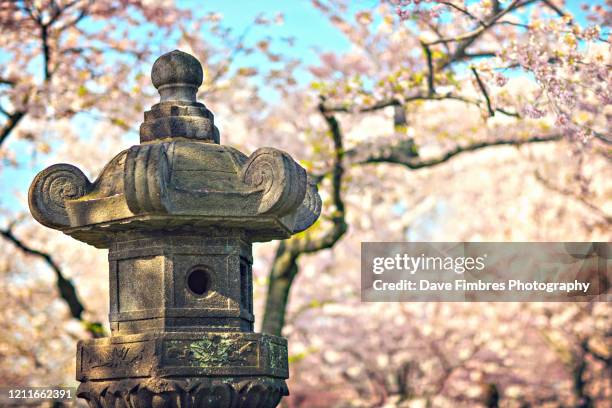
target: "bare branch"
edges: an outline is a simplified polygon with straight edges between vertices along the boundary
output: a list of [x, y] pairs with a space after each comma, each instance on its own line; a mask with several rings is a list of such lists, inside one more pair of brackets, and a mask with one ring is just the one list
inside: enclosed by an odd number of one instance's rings
[[13, 86], [17, 83], [15, 81], [7, 78], [0, 78], [0, 84], [6, 85], [10, 85]]
[[32, 21], [33, 21], [38, 24], [42, 24], [42, 15], [40, 14], [40, 10], [36, 9], [36, 10], [30, 7], [26, 7], [24, 2], [24, 7], [21, 9], [24, 11], [28, 14]]
[[434, 85], [434, 69], [431, 50], [429, 46], [423, 42], [420, 43], [424, 51], [427, 60], [428, 72], [428, 96], [432, 96], [436, 93]]
[[[428, 20], [424, 22], [438, 37], [438, 38], [442, 38], [443, 36], [439, 29], [439, 27], [435, 25], [435, 24]], [[443, 45], [447, 53], [448, 54], [452, 53], [447, 42], [442, 44]]]
[[495, 57], [497, 55], [496, 52], [492, 51], [480, 51], [482, 52], [477, 52], [469, 53], [465, 52], [464, 55], [464, 59], [468, 59], [483, 58]]
[[486, 89], [486, 87], [482, 81], [477, 71], [474, 67], [470, 68], [474, 75], [478, 85], [485, 99], [489, 115], [491, 117], [495, 115], [495, 111], [492, 107], [490, 98]]
[[476, 16], [471, 13], [466, 9], [459, 6], [451, 2], [441, 1], [439, 1], [439, 4], [442, 4], [452, 8], [458, 11], [472, 19], [478, 22], [484, 26], [485, 24], [483, 21]]
[[[463, 153], [471, 152], [491, 147], [507, 145], [510, 146], [518, 146], [526, 144], [547, 142], [560, 140], [562, 136], [558, 134], [552, 134], [543, 136], [535, 136], [524, 139], [508, 138], [474, 143], [463, 146], [458, 146], [439, 156], [431, 159], [423, 159], [407, 152], [401, 151], [392, 147], [388, 152], [377, 155], [373, 155], [365, 159], [360, 160], [351, 164], [390, 163], [399, 164], [411, 169], [417, 169], [431, 167], [444, 163], [457, 156]], [[347, 155], [351, 154], [347, 151]]]
[[343, 158], [345, 154], [343, 146], [343, 135], [338, 121], [333, 114], [324, 108], [324, 100], [322, 99], [319, 105], [319, 111], [327, 123], [334, 148], [333, 164], [331, 169], [332, 191], [332, 198], [335, 209], [331, 216], [332, 227], [321, 236], [311, 237], [308, 233], [296, 236], [279, 244], [270, 274], [262, 331], [269, 334], [280, 335], [284, 324], [289, 293], [293, 282], [299, 271], [298, 260], [302, 254], [310, 253], [332, 247], [344, 234], [348, 228], [345, 218], [345, 206], [342, 196], [342, 179], [344, 172]]
[[599, 140], [607, 144], [612, 144], [612, 139], [601, 133], [590, 129], [593, 136]]
[[447, 61], [443, 64], [441, 68], [445, 68], [455, 62], [463, 59], [467, 50], [480, 36], [497, 23], [505, 14], [523, 7], [538, 0], [525, 0], [521, 3], [520, 0], [513, 0], [511, 4], [506, 8], [502, 10], [499, 9], [499, 4], [493, 6], [492, 15], [477, 28], [469, 32], [452, 37], [442, 38], [429, 43], [428, 45], [451, 42], [458, 42], [457, 48]]
[[[324, 108], [326, 112], [361, 113], [367, 113], [380, 110], [390, 106], [400, 106], [408, 102], [428, 100], [456, 100], [480, 107], [481, 103], [480, 101], [472, 99], [451, 93], [444, 94], [428, 95], [423, 94], [419, 94], [403, 97], [402, 102], [395, 98], [379, 101], [369, 106], [352, 109], [345, 106], [330, 106], [326, 105]], [[495, 108], [495, 111], [499, 112], [505, 115], [520, 118], [519, 114], [515, 112], [511, 112], [501, 108]]]
[[343, 145], [343, 138], [341, 129], [338, 121], [332, 113], [326, 111], [324, 107], [324, 100], [320, 100], [319, 111], [327, 123], [333, 141], [334, 151], [334, 157], [331, 178], [332, 176], [332, 199], [335, 210], [331, 216], [331, 220], [333, 224], [332, 228], [325, 234], [317, 239], [307, 238], [300, 240], [296, 240], [296, 246], [295, 251], [298, 253], [309, 253], [332, 247], [344, 234], [348, 229], [345, 219], [345, 205], [341, 195], [342, 185], [342, 178], [344, 174], [344, 168], [343, 161], [345, 153]]
[[612, 369], [612, 358], [611, 356], [602, 354], [590, 347], [587, 342], [585, 345], [585, 351], [587, 352], [596, 359], [604, 363], [608, 369]]
[[25, 111], [18, 111], [9, 115], [4, 125], [0, 130], [0, 146], [2, 145], [13, 130], [19, 123], [22, 119], [25, 114]]
[[43, 55], [44, 67], [44, 78], [47, 83], [51, 79], [50, 60], [50, 49], [48, 39], [48, 25], [40, 25], [41, 33], [41, 46]]
[[[565, 17], [569, 15], [562, 10], [562, 9], [555, 5], [552, 1], [548, 0], [543, 0], [543, 3], [548, 7], [555, 11], [560, 17]], [[570, 20], [569, 24], [570, 26], [573, 22], [574, 21]]]
[[[256, 24], [253, 22], [245, 27], [243, 31], [231, 46], [231, 50], [228, 56], [225, 58], [223, 63], [219, 65], [214, 74], [211, 75], [209, 82], [210, 86], [204, 93], [209, 93], [212, 89], [212, 88], [216, 87], [219, 80], [228, 70], [228, 69], [240, 53], [244, 51], [244, 42], [250, 32]], [[189, 34], [185, 36], [189, 39]]]
[[513, 0], [511, 4], [505, 9], [499, 12], [492, 17], [486, 21], [481, 23], [480, 27], [471, 31], [455, 36], [451, 37], [447, 37], [432, 41], [426, 44], [430, 46], [437, 44], [452, 42], [458, 42], [466, 40], [471, 40], [477, 37], [485, 31], [492, 26], [502, 17], [509, 12], [528, 3], [533, 1], [527, 1], [524, 3], [519, 5], [519, 0]]
[[[72, 27], [79, 23], [83, 18], [87, 16], [90, 8], [94, 4], [94, 0], [88, 0], [86, 5], [81, 9], [75, 18], [71, 20], [56, 28], [59, 33], [69, 27]], [[68, 9], [76, 5], [80, 0], [75, 0], [65, 6], [62, 10], [60, 14], [64, 12]]]
[[501, 5], [499, 1], [500, 0], [493, 0], [493, 13], [498, 13], [502, 10]]

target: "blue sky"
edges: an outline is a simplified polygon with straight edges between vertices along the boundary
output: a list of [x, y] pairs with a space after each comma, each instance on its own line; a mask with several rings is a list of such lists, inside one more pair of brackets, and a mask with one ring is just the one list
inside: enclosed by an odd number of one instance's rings
[[[284, 1], [262, 0], [255, 1], [249, 0], [208, 0], [204, 2], [196, 0], [179, 0], [178, 4], [182, 7], [193, 9], [203, 13], [214, 12], [223, 14], [225, 24], [231, 27], [237, 32], [242, 32], [253, 20], [260, 13], [271, 16], [279, 12], [285, 16], [285, 24], [273, 27], [273, 33], [278, 36], [293, 36], [298, 40], [293, 48], [284, 50], [296, 55], [300, 55], [306, 60], [317, 61], [315, 49], [335, 51], [341, 51], [347, 49], [349, 43], [308, 0], [292, 0]], [[357, 4], [372, 4], [371, 0], [367, 2], [358, 0]]]
[[[292, 0], [284, 1], [262, 0], [255, 1], [249, 0], [209, 0], [205, 2], [196, 0], [178, 0], [179, 6], [190, 9], [203, 14], [211, 12], [220, 13], [223, 17], [224, 25], [230, 27], [235, 35], [243, 32], [253, 21], [258, 15], [263, 14], [267, 17], [272, 17], [278, 13], [282, 14], [284, 18], [284, 23], [280, 25], [272, 25], [268, 27], [254, 27], [249, 33], [247, 40], [252, 42], [268, 35], [278, 38], [294, 37], [296, 41], [292, 46], [280, 41], [275, 41], [272, 47], [272, 51], [288, 56], [301, 59], [307, 65], [317, 64], [319, 60], [318, 55], [321, 51], [342, 52], [350, 49], [350, 42], [317, 9], [312, 6], [310, 0]], [[270, 68], [270, 63], [263, 57], [256, 53], [237, 58], [237, 65], [251, 65], [263, 69]], [[312, 78], [307, 69], [301, 69], [296, 72], [296, 79], [304, 84], [308, 83]], [[369, 7], [376, 4], [376, 0], [354, 0], [354, 6], [358, 8]], [[263, 96], [274, 99], [276, 94], [265, 87], [265, 84], [257, 83], [263, 86]]]

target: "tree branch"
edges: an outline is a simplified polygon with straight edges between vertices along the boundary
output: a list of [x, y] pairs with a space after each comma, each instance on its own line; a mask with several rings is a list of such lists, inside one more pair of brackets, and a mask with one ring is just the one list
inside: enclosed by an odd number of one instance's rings
[[440, 68], [445, 68], [454, 62], [463, 59], [466, 53], [467, 48], [471, 46], [479, 37], [498, 22], [503, 16], [512, 11], [525, 6], [537, 0], [524, 0], [521, 4], [520, 0], [514, 0], [504, 9], [499, 11], [499, 3], [493, 7], [492, 14], [486, 21], [480, 23], [479, 27], [469, 32], [452, 37], [441, 38], [427, 44], [431, 46], [435, 44], [454, 42], [459, 42], [455, 51], [446, 62]]
[[334, 148], [333, 161], [331, 172], [332, 190], [332, 199], [335, 209], [331, 216], [332, 227], [321, 236], [312, 237], [307, 233], [296, 236], [279, 244], [270, 274], [264, 317], [262, 327], [263, 332], [280, 336], [285, 322], [286, 309], [291, 286], [299, 271], [298, 260], [302, 254], [311, 253], [332, 247], [344, 234], [348, 228], [345, 218], [345, 206], [342, 196], [342, 180], [344, 173], [343, 159], [345, 154], [343, 146], [343, 137], [339, 122], [332, 113], [325, 110], [322, 98], [318, 108], [329, 129], [329, 133], [332, 139]]
[[[439, 94], [431, 95], [417, 94], [404, 97], [402, 102], [394, 98], [379, 101], [369, 106], [352, 109], [348, 107], [340, 105], [324, 106], [325, 112], [350, 113], [368, 113], [373, 112], [392, 106], [401, 106], [401, 105], [409, 102], [430, 100], [430, 101], [453, 100], [459, 101], [480, 107], [482, 102], [451, 93], [447, 93], [445, 94]], [[508, 116], [520, 118], [519, 114], [515, 112], [511, 112], [501, 108], [495, 108], [494, 110]]]
[[[490, 51], [467, 53], [467, 49], [485, 32], [498, 23], [500, 19], [511, 12], [539, 0], [513, 0], [506, 8], [501, 9], [498, 0], [493, 3], [491, 16], [484, 21], [480, 21], [479, 27], [471, 31], [456, 36], [439, 38], [433, 41], [420, 43], [427, 59], [428, 71], [428, 94], [419, 94], [403, 97], [401, 103], [397, 98], [379, 101], [369, 106], [352, 110], [344, 106], [325, 106], [325, 112], [352, 112], [363, 113], [376, 111], [391, 106], [400, 105], [407, 102], [423, 100], [460, 100], [480, 107], [481, 102], [450, 93], [443, 95], [435, 95], [434, 78], [435, 67], [432, 60], [431, 45], [443, 44], [446, 48], [449, 43], [459, 43], [450, 57], [441, 64], [439, 69], [445, 69], [454, 62], [468, 58], [490, 57], [496, 55], [495, 52]], [[505, 110], [501, 108], [493, 108], [488, 94], [478, 74], [474, 72], [483, 93], [489, 113], [492, 117], [496, 111], [506, 115], [520, 118], [518, 113]]]
[[496, 57], [497, 53], [493, 51], [478, 51], [480, 52], [476, 52], [470, 53], [466, 52], [464, 53], [464, 57], [465, 59], [486, 58]]
[[492, 109], [491, 101], [485, 86], [480, 77], [478, 74], [477, 70], [473, 67], [471, 69], [474, 75], [478, 85], [485, 99], [489, 115], [491, 117], [495, 115], [495, 111], [496, 110]]
[[439, 1], [439, 3], [445, 5], [458, 11], [483, 25], [485, 25], [485, 23], [480, 19], [468, 11], [468, 10], [461, 7], [451, 2], [443, 1]]
[[0, 78], [0, 84], [5, 85], [9, 85], [13, 86], [17, 83], [13, 80], [8, 78]]
[[51, 79], [50, 58], [50, 49], [48, 41], [48, 27], [45, 23], [40, 25], [41, 35], [41, 47], [43, 56], [44, 66], [44, 79], [46, 83]]
[[[533, 1], [534, 0], [528, 1], [518, 6], [519, 0], [513, 0], [511, 4], [505, 9], [497, 13], [486, 21], [481, 23], [480, 27], [471, 31], [456, 36], [441, 38], [427, 43], [428, 46], [444, 43], [466, 41], [472, 40], [470, 43], [494, 24], [498, 20], [510, 11], [523, 6]], [[466, 48], [469, 44], [466, 46], [459, 46], [459, 48], [463, 47]]]
[[347, 230], [347, 225], [345, 221], [345, 205], [342, 196], [342, 179], [345, 172], [343, 162], [345, 154], [343, 143], [343, 135], [338, 121], [334, 115], [325, 111], [322, 100], [318, 107], [319, 111], [327, 123], [333, 143], [334, 153], [332, 172], [332, 200], [335, 210], [331, 218], [333, 226], [325, 235], [317, 240], [306, 239], [304, 245], [298, 246], [298, 252], [313, 252], [333, 246]]
[[602, 354], [595, 350], [590, 347], [587, 342], [584, 347], [584, 350], [587, 352], [597, 360], [598, 360], [605, 364], [606, 368], [611, 371], [612, 367], [612, 358], [611, 356]]
[[[555, 5], [552, 1], [548, 0], [543, 0], [543, 2], [546, 6], [550, 8], [554, 11], [561, 17], [565, 17], [568, 15], [562, 9]], [[568, 23], [571, 25], [572, 24], [572, 20]]]
[[0, 229], [0, 234], [9, 241], [26, 254], [40, 258], [52, 269], [56, 276], [56, 284], [61, 298], [67, 303], [72, 317], [80, 321], [84, 324], [87, 331], [94, 337], [105, 337], [103, 326], [98, 322], [90, 322], [85, 320], [82, 315], [85, 309], [71, 280], [65, 277], [62, 270], [55, 260], [49, 254], [30, 247], [21, 240], [15, 236], [11, 228], [4, 229]]
[[612, 144], [612, 139], [609, 138], [605, 135], [601, 133], [597, 132], [592, 129], [590, 129], [594, 137], [603, 142], [607, 144]]
[[434, 85], [434, 68], [432, 59], [432, 55], [430, 47], [421, 41], [421, 45], [424, 51], [427, 60], [428, 72], [428, 96], [432, 96], [436, 93]]
[[[55, 70], [51, 68], [51, 48], [49, 44], [49, 32], [53, 25], [66, 10], [78, 4], [81, 0], [74, 0], [67, 3], [62, 7], [59, 7], [56, 2], [51, 2], [50, 7], [52, 11], [49, 21], [43, 21], [43, 12], [33, 4], [28, 4], [24, 3], [20, 9], [27, 14], [32, 21], [40, 28], [40, 46], [43, 58], [43, 74], [45, 82], [49, 82], [51, 79]], [[23, 110], [17, 111], [7, 116], [7, 120], [0, 131], [0, 147], [26, 114], [28, 112]], [[86, 6], [82, 9], [74, 23], [79, 22], [86, 14], [94, 0], [89, 0]], [[0, 84], [14, 86], [16, 85], [16, 81], [6, 78], [0, 78]], [[59, 32], [69, 26], [64, 24], [57, 32]]]
[[2, 145], [13, 130], [19, 123], [25, 115], [25, 111], [18, 111], [9, 115], [4, 125], [0, 130], [0, 146]]
[[[519, 146], [525, 144], [547, 142], [560, 140], [562, 136], [558, 134], [551, 134], [553, 135], [535, 136], [524, 139], [508, 138], [474, 143], [464, 146], [458, 146], [437, 157], [430, 159], [423, 159], [408, 152], [398, 149], [394, 146], [386, 152], [379, 155], [371, 155], [370, 157], [351, 163], [355, 165], [377, 163], [390, 163], [399, 164], [414, 170], [422, 168], [431, 167], [447, 162], [454, 157], [467, 152], [471, 152], [495, 146], [509, 145], [510, 146]], [[349, 151], [346, 155], [351, 155], [358, 156], [358, 152], [353, 153]]]

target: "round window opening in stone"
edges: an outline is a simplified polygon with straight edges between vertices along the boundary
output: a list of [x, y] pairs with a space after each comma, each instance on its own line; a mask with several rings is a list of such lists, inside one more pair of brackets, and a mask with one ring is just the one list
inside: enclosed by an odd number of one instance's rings
[[202, 296], [206, 294], [210, 289], [211, 282], [209, 273], [204, 268], [196, 267], [188, 273], [187, 280], [187, 286], [190, 291], [194, 294], [198, 296]]

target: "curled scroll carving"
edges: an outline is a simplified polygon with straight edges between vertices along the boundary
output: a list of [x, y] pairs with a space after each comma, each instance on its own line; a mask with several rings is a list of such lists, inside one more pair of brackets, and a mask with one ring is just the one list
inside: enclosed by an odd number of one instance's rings
[[251, 155], [243, 167], [242, 178], [244, 183], [263, 192], [258, 209], [258, 214], [266, 214], [283, 215], [297, 208], [304, 198], [306, 191], [306, 171], [285, 152], [272, 148], [265, 147], [257, 150]]
[[146, 212], [167, 212], [163, 202], [167, 194], [167, 187], [169, 176], [169, 170], [168, 159], [166, 153], [166, 148], [164, 144], [154, 144], [150, 145], [139, 145], [133, 146], [129, 149], [126, 157], [124, 179], [126, 201], [130, 210], [135, 214]]
[[92, 185], [79, 168], [69, 164], [55, 164], [41, 171], [35, 178], [29, 190], [29, 204], [31, 212], [36, 220], [47, 227], [54, 228], [68, 227], [70, 223], [66, 209], [66, 201], [80, 198], [91, 191]]
[[319, 217], [321, 212], [322, 202], [318, 192], [316, 183], [308, 175], [306, 193], [304, 199], [298, 208], [296, 214], [295, 225], [294, 223], [293, 232], [295, 233], [303, 231], [310, 227]]

